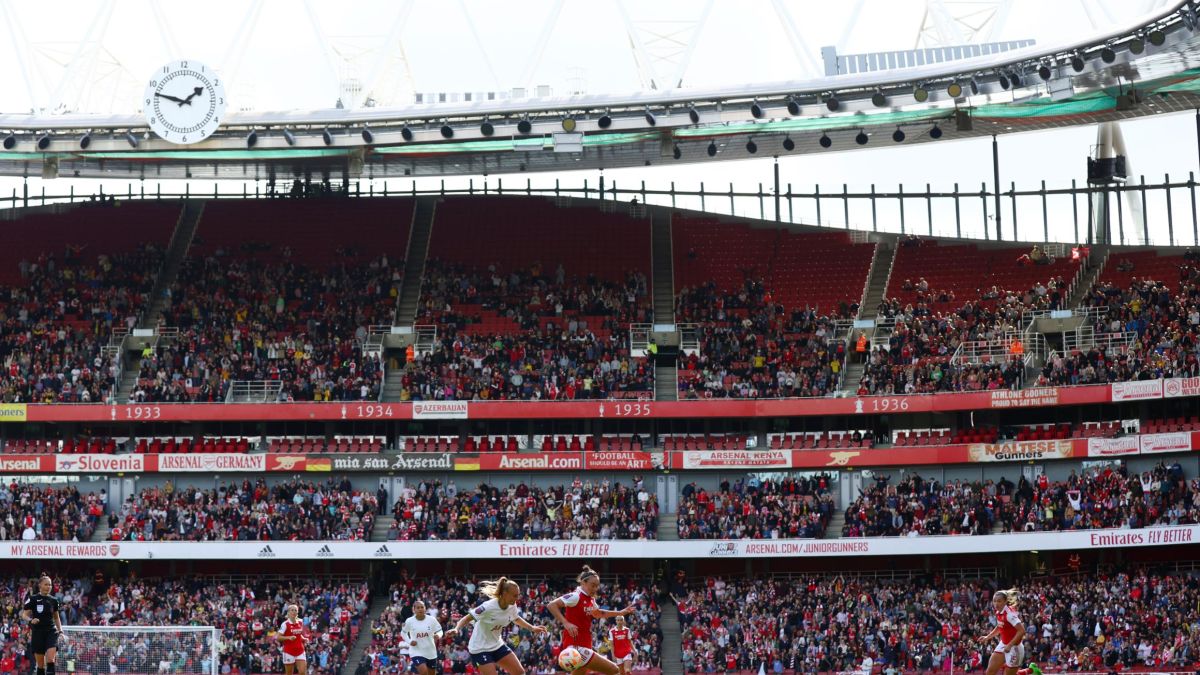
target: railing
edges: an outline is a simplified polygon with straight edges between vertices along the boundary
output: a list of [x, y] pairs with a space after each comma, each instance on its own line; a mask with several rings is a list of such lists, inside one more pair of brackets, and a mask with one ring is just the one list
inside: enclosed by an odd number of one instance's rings
[[893, 317], [879, 318], [875, 320], [875, 325], [870, 342], [872, 350], [881, 348], [886, 349], [890, 349], [890, 338], [895, 334], [896, 319]]
[[[1191, 172], [1185, 182], [1165, 176], [1163, 184], [1148, 184], [1143, 176], [1123, 184], [1105, 186], [1079, 185], [1073, 179], [1069, 188], [1017, 190], [1014, 184], [999, 190], [1000, 219], [994, 211], [997, 191], [982, 183], [978, 191], [959, 189], [935, 191], [927, 184], [921, 192], [899, 186], [896, 192], [870, 190], [852, 192], [844, 183], [839, 191], [815, 186], [811, 192], [798, 191], [788, 182], [750, 190], [713, 190], [701, 183], [696, 190], [678, 189], [672, 181], [665, 188], [619, 187], [616, 181], [582, 182], [582, 186], [564, 186], [558, 180], [534, 187], [532, 177], [518, 183], [490, 178], [439, 179], [427, 178], [385, 181], [364, 180], [351, 183], [349, 191], [337, 197], [492, 195], [548, 196], [567, 206], [573, 197], [602, 200], [602, 208], [616, 211], [632, 209], [635, 216], [649, 204], [851, 230], [1049, 244], [1064, 242], [1183, 246], [1200, 245], [1200, 211], [1197, 207], [1197, 182]], [[238, 199], [275, 197], [258, 184], [243, 183], [223, 192], [216, 181], [210, 193], [201, 193], [185, 182], [181, 191], [164, 190], [161, 182], [148, 192], [145, 183], [129, 183], [125, 193], [99, 192], [99, 196], [127, 199]], [[73, 185], [66, 194], [31, 193], [28, 183], [0, 200], [0, 220], [9, 217], [3, 207], [22, 207], [90, 202], [97, 193], [75, 193]], [[1139, 223], [1125, 224], [1126, 207], [1134, 200], [1140, 200], [1142, 216]], [[1051, 231], [1050, 222], [1071, 224]]]
[[632, 356], [648, 356], [649, 352], [649, 346], [652, 330], [652, 324], [635, 323], [630, 325], [629, 330], [629, 339], [630, 351]]
[[363, 353], [376, 356], [382, 356], [383, 348], [384, 337], [391, 332], [391, 325], [372, 325], [368, 327], [368, 333], [362, 348]]
[[699, 340], [698, 325], [691, 323], [677, 324], [680, 337], [680, 353], [690, 356], [698, 353], [700, 347]]
[[1028, 334], [1009, 331], [999, 338], [994, 340], [970, 341], [961, 343], [951, 358], [950, 363], [955, 365], [970, 364], [984, 364], [1000, 362], [1018, 354], [1012, 351], [1013, 344], [1018, 341], [1023, 346], [1020, 355], [1024, 364], [1029, 367], [1036, 358], [1045, 352], [1045, 341], [1039, 333]]
[[430, 353], [434, 349], [437, 338], [437, 331], [436, 326], [429, 325], [414, 326], [414, 332], [415, 338], [414, 345], [414, 349], [418, 354], [423, 355]]
[[1126, 352], [1137, 339], [1137, 332], [1096, 333], [1092, 330], [1080, 330], [1068, 333], [1064, 337], [1064, 351], [1070, 352], [1097, 349], [1103, 351], [1114, 349], [1120, 352]]
[[232, 381], [225, 399], [225, 403], [275, 403], [281, 401], [282, 381]]

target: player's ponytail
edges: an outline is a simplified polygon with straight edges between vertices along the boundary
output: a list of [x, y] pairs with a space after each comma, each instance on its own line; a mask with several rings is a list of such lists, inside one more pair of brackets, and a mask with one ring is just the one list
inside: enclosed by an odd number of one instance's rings
[[491, 599], [499, 599], [510, 586], [515, 586], [516, 583], [503, 576], [498, 579], [485, 581], [480, 584], [479, 590], [485, 596]]
[[599, 574], [587, 565], [582, 566], [582, 570], [577, 577], [577, 582], [582, 583], [589, 578], [594, 576], [598, 578]]

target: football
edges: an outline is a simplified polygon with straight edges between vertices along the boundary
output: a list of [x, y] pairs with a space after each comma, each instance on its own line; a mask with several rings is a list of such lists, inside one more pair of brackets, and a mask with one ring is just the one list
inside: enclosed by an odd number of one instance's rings
[[560, 653], [558, 657], [558, 662], [563, 671], [572, 672], [579, 668], [583, 663], [584, 659], [583, 655], [574, 647], [566, 647]]

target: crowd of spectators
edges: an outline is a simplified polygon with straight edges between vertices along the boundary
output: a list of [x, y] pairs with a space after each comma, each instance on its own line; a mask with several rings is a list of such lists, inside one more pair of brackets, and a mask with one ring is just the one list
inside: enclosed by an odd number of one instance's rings
[[[287, 604], [296, 603], [310, 640], [307, 651], [309, 672], [325, 675], [339, 674], [366, 615], [369, 597], [365, 582], [343, 580], [250, 578], [231, 583], [226, 580], [201, 577], [141, 578], [135, 575], [110, 580], [98, 571], [94, 577], [55, 579], [55, 592], [62, 604], [62, 624], [80, 626], [215, 626], [219, 632], [219, 672], [223, 675], [282, 672], [281, 652], [274, 634], [283, 621]], [[207, 635], [180, 632], [157, 634], [117, 634], [109, 636], [62, 637], [58, 644], [58, 668], [84, 672], [211, 673], [211, 642]], [[17, 616], [24, 601], [33, 591], [36, 579], [8, 578], [0, 582], [0, 619], [6, 640], [0, 660], [0, 673], [31, 671], [25, 647], [29, 642], [29, 624]], [[11, 660], [12, 669], [2, 665]]]
[[[978, 295], [952, 311], [941, 311], [934, 308], [957, 304], [954, 291], [931, 289], [925, 279], [907, 280], [901, 285], [909, 299], [885, 298], [877, 309], [882, 324], [892, 324], [886, 345], [865, 350], [857, 348], [866, 366], [857, 391], [858, 395], [882, 395], [1011, 389], [1021, 387], [1025, 380], [1024, 345], [1012, 338], [1023, 330], [1023, 317], [1026, 312], [1061, 308], [1068, 284], [1059, 275], [1022, 292], [1003, 290], [994, 285], [989, 289], [978, 289]], [[968, 362], [951, 363], [951, 358], [963, 343], [981, 357]]]
[[437, 340], [430, 352], [415, 354], [402, 379], [402, 400], [536, 400], [559, 400], [650, 397], [653, 390], [653, 367], [645, 358], [632, 356], [628, 348], [628, 324], [652, 321], [645, 274], [628, 272], [622, 284], [593, 277], [568, 279], [561, 264], [552, 274], [538, 265], [505, 273], [494, 264], [479, 272], [432, 259], [425, 266], [418, 325], [436, 325]]
[[575, 479], [574, 483], [544, 488], [521, 483], [504, 488], [483, 483], [470, 490], [460, 490], [454, 482], [426, 481], [407, 485], [399, 495], [393, 509], [394, 523], [387, 535], [389, 540], [489, 540], [602, 539], [651, 540], [657, 538], [659, 506], [656, 496], [647, 490], [641, 477], [635, 475], [632, 484], [611, 483], [607, 477], [597, 481]]
[[875, 473], [874, 485], [864, 490], [847, 510], [842, 536], [914, 536], [945, 534], [990, 534], [997, 528], [1003, 532], [1123, 528], [1200, 523], [1200, 479], [1187, 480], [1179, 463], [1161, 463], [1149, 471], [1131, 475], [1124, 466], [1108, 466], [1071, 474], [1065, 481], [1051, 481], [1043, 474], [1033, 482], [1022, 476], [1016, 484], [1006, 479], [982, 482], [925, 480], [915, 473], [901, 476], [895, 485], [888, 474]]
[[679, 395], [681, 399], [734, 398], [821, 397], [836, 389], [846, 357], [846, 342], [837, 338], [833, 318], [849, 318], [857, 308], [843, 307], [832, 317], [810, 308], [786, 308], [775, 301], [770, 291], [759, 281], [748, 278], [737, 292], [721, 291], [713, 282], [679, 291], [676, 303], [676, 322], [696, 324], [699, 348], [696, 353], [684, 355], [679, 362]]
[[1188, 264], [1183, 264], [1176, 284], [1144, 277], [1133, 277], [1125, 287], [1109, 282], [1096, 283], [1085, 299], [1084, 305], [1102, 311], [1090, 327], [1096, 343], [1087, 348], [1064, 351], [1045, 363], [1039, 383], [1050, 385], [1088, 384], [1170, 377], [1194, 377], [1200, 375], [1200, 365], [1197, 361], [1197, 341], [1200, 336], [1200, 271]]
[[0, 488], [0, 541], [21, 540], [88, 541], [98, 522], [105, 512], [107, 499], [104, 493], [83, 495], [75, 486], [57, 487], [43, 484], [13, 482]]
[[114, 360], [104, 350], [115, 327], [132, 327], [144, 308], [155, 277], [163, 262], [163, 252], [150, 244], [123, 254], [97, 254], [80, 246], [66, 245], [64, 254], [45, 254], [19, 263], [20, 283], [0, 286], [0, 365], [0, 402], [71, 403], [97, 403], [109, 401], [116, 385]]
[[[947, 672], [952, 662], [954, 669], [982, 673], [995, 645], [976, 642], [995, 625], [990, 600], [997, 587], [994, 582], [925, 576], [903, 579], [864, 578], [845, 575], [807, 575], [749, 579], [711, 579], [689, 586], [674, 585], [683, 633], [683, 672], [694, 673], [733, 671], [864, 672], [865, 661], [884, 675], [906, 672]], [[1009, 582], [1019, 590], [1018, 610], [1026, 627], [1026, 660], [1039, 663], [1046, 672], [1107, 672], [1134, 667], [1191, 672], [1200, 664], [1200, 581], [1195, 576], [1143, 570], [1115, 571], [1106, 569], [1063, 576], [1040, 575]]]
[[177, 339], [163, 341], [156, 350], [144, 354], [133, 400], [139, 402], [223, 401], [231, 381], [247, 380], [280, 382], [280, 401], [378, 400], [382, 385], [382, 361], [362, 349], [372, 325], [392, 325], [403, 272], [384, 256], [362, 263], [348, 257], [322, 269], [292, 261], [286, 247], [279, 262], [264, 262], [252, 256], [267, 245], [246, 243], [237, 256], [218, 251], [202, 259], [188, 259], [182, 267], [163, 318], [166, 325], [180, 329]]
[[369, 492], [354, 490], [347, 479], [330, 479], [320, 482], [293, 480], [270, 484], [261, 479], [227, 483], [214, 489], [192, 487], [178, 488], [168, 481], [164, 486], [145, 489], [126, 499], [119, 512], [108, 518], [111, 540], [144, 541], [182, 540], [191, 541], [302, 540], [368, 540], [378, 510], [377, 497]]
[[682, 487], [678, 516], [678, 531], [681, 539], [737, 539], [822, 538], [835, 508], [832, 493], [832, 479], [827, 473], [813, 476], [790, 478], [779, 481], [763, 480], [753, 477], [744, 480], [740, 478], [734, 483], [722, 482], [717, 491], [710, 492], [692, 483]]
[[[418, 599], [425, 603], [429, 615], [437, 619], [444, 629], [450, 629], [463, 613], [480, 602], [481, 597], [474, 582], [468, 579], [439, 577], [418, 579], [405, 574], [391, 588], [391, 605], [374, 621], [372, 641], [358, 670], [358, 675], [401, 675], [408, 672], [410, 662], [407, 650], [398, 636], [405, 619], [412, 615], [412, 606]], [[513, 629], [509, 634], [508, 642], [529, 672], [547, 675], [561, 671], [556, 667], [555, 650], [560, 641], [561, 630], [545, 608], [549, 602], [573, 589], [573, 580], [516, 579], [522, 585], [521, 611], [530, 623], [550, 627], [549, 635], [540, 636]], [[619, 582], [605, 583], [597, 600], [601, 607], [619, 609], [632, 605], [636, 610], [627, 617], [635, 648], [634, 671], [659, 668], [662, 638], [656, 589], [644, 580], [631, 576], [622, 576]], [[439, 646], [442, 673], [474, 673], [466, 647], [470, 633], [469, 629]], [[613, 625], [610, 621], [595, 621], [594, 645], [601, 645], [609, 627]]]

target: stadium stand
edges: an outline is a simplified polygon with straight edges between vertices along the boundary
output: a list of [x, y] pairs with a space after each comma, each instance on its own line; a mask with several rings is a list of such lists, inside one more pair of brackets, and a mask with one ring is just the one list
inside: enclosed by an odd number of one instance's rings
[[1040, 383], [1050, 385], [1084, 384], [1169, 377], [1194, 377], [1200, 374], [1195, 350], [1200, 329], [1200, 261], [1194, 256], [1159, 256], [1156, 250], [1115, 254], [1108, 261], [1097, 282], [1084, 299], [1084, 306], [1093, 310], [1090, 339], [1054, 355], [1043, 367]]
[[[437, 340], [431, 352], [409, 366], [403, 380], [403, 399], [526, 399], [639, 398], [653, 396], [653, 370], [644, 359], [628, 353], [628, 325], [653, 321], [649, 296], [650, 249], [648, 221], [586, 209], [559, 209], [544, 200], [520, 201], [500, 199], [447, 199], [439, 205], [423, 279], [417, 326], [436, 326]], [[462, 248], [461, 242], [470, 239], [478, 245]]]
[[832, 486], [830, 475], [813, 476], [779, 481], [759, 480], [756, 476], [744, 481], [741, 477], [731, 485], [727, 480], [722, 483], [719, 490], [710, 492], [691, 483], [682, 487], [678, 515], [678, 530], [680, 539], [767, 538], [822, 538], [835, 508], [831, 492]]
[[352, 489], [348, 480], [329, 479], [321, 483], [293, 480], [268, 486], [262, 477], [252, 483], [249, 479], [208, 489], [194, 487], [178, 488], [169, 483], [163, 487], [148, 488], [126, 499], [119, 512], [109, 516], [109, 540], [155, 541], [338, 540], [368, 540], [378, 509], [375, 494]]
[[37, 540], [56, 541], [89, 541], [98, 522], [105, 512], [107, 506], [105, 493], [84, 495], [76, 487], [54, 487], [46, 485], [13, 481], [0, 490], [0, 541], [16, 540], [33, 541]]
[[[672, 585], [683, 629], [683, 672], [782, 673], [859, 672], [868, 657], [877, 672], [947, 672], [952, 662], [954, 669], [982, 673], [994, 644], [980, 645], [975, 637], [987, 634], [994, 624], [988, 601], [996, 588], [992, 582], [931, 575], [903, 579], [847, 575], [806, 574], [760, 578], [708, 578], [693, 583]], [[1188, 574], [1108, 568], [1018, 579], [1019, 611], [1028, 631], [1025, 641], [1027, 658], [1049, 672], [1103, 672], [1147, 670], [1192, 671], [1200, 660], [1200, 645], [1191, 627], [1199, 619], [1200, 589]]]
[[632, 485], [609, 483], [608, 477], [598, 482], [576, 480], [573, 484], [546, 488], [532, 487], [522, 483], [504, 488], [483, 483], [472, 489], [459, 489], [453, 480], [448, 483], [422, 481], [415, 486], [407, 486], [397, 499], [392, 512], [396, 520], [387, 534], [388, 540], [571, 539], [657, 539], [659, 505], [655, 494], [646, 490], [639, 476]]
[[[178, 206], [151, 204], [124, 204], [118, 207], [92, 205], [70, 209], [63, 213], [32, 213], [6, 224], [6, 232], [21, 244], [0, 251], [0, 296], [6, 301], [0, 316], [0, 362], [4, 363], [0, 384], [0, 402], [108, 402], [116, 386], [116, 354], [106, 349], [114, 332], [132, 327], [146, 306], [153, 282], [163, 262], [163, 251], [179, 213]], [[109, 222], [114, 227], [96, 227]]]
[[1154, 525], [1194, 524], [1200, 522], [1200, 479], [1187, 479], [1180, 464], [1159, 464], [1152, 470], [1131, 476], [1123, 466], [1072, 473], [1066, 481], [1050, 481], [1044, 474], [1032, 482], [1021, 476], [1016, 484], [1007, 480], [978, 482], [956, 481], [945, 484], [923, 479], [916, 473], [900, 476], [895, 485], [887, 472], [875, 472], [874, 485], [865, 490], [847, 510], [842, 536], [913, 536], [947, 534], [990, 535], [997, 525], [1002, 532], [1118, 528], [1134, 529]]
[[[281, 400], [378, 400], [382, 385], [382, 361], [361, 349], [371, 326], [393, 324], [412, 213], [411, 200], [356, 200], [348, 202], [316, 200], [307, 202], [229, 204], [215, 203], [207, 210], [172, 290], [170, 306], [164, 311], [164, 323], [179, 330], [179, 336], [142, 359], [138, 383], [132, 395], [133, 401], [223, 401], [231, 380], [282, 382]], [[341, 223], [354, 223], [331, 249], [328, 238], [329, 229]], [[275, 224], [288, 223], [281, 232]]]

